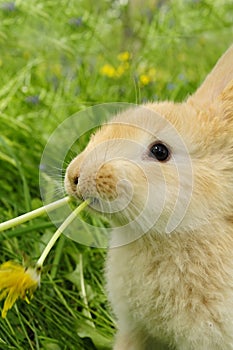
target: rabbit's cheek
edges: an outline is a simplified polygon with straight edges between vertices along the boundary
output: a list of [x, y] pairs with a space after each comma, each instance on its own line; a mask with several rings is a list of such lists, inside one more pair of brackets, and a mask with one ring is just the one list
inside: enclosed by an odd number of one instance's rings
[[[95, 177], [97, 191], [100, 197], [109, 202], [108, 210], [111, 212], [111, 217], [125, 221], [129, 215], [134, 216], [135, 208], [138, 216], [145, 203], [143, 196], [143, 187], [142, 185], [145, 181], [145, 175], [141, 168], [137, 164], [130, 161], [120, 159], [122, 160], [114, 160], [103, 165], [99, 170]], [[104, 211], [104, 205], [102, 207]]]

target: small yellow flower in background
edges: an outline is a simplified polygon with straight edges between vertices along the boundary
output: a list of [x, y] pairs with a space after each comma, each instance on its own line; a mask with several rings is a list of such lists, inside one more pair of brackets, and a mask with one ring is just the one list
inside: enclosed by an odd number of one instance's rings
[[127, 51], [123, 52], [122, 52], [118, 54], [117, 59], [122, 62], [130, 61], [128, 60], [131, 58], [131, 54]]
[[40, 270], [30, 267], [26, 268], [12, 261], [8, 261], [0, 265], [0, 300], [5, 299], [2, 311], [2, 317], [5, 318], [9, 309], [11, 308], [18, 298], [22, 299], [29, 303], [32, 297], [34, 292], [40, 283]]
[[116, 70], [113, 66], [109, 64], [105, 64], [100, 70], [100, 72], [101, 74], [110, 78], [116, 77]]
[[109, 78], [118, 78], [122, 76], [129, 67], [129, 63], [127, 62], [123, 62], [116, 68], [109, 64], [105, 64], [102, 68], [101, 66], [100, 72], [103, 76], [107, 76]]
[[149, 75], [147, 74], [142, 74], [139, 76], [139, 80], [141, 84], [142, 85], [144, 86], [149, 84], [151, 81], [151, 79]]
[[142, 86], [145, 86], [153, 82], [154, 81], [155, 81], [156, 74], [156, 70], [155, 68], [151, 68], [143, 72], [139, 75], [139, 81]]
[[121, 65], [117, 67], [117, 72], [116, 70], [117, 73], [117, 77], [119, 77], [123, 75], [125, 71], [124, 65]]
[[120, 61], [118, 66], [116, 67], [108, 63], [104, 64], [100, 69], [100, 74], [109, 78], [120, 78], [129, 68], [129, 61], [131, 57], [131, 54], [127, 51], [119, 53], [117, 57], [118, 61]]
[[129, 67], [129, 63], [127, 62], [125, 62], [121, 64], [117, 67], [116, 73], [117, 71], [117, 77], [118, 77], [122, 76]]

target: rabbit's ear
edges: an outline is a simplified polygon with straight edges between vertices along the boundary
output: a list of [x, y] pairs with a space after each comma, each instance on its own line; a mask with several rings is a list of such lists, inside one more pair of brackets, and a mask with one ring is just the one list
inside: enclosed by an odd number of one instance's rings
[[224, 92], [224, 95], [228, 91], [232, 93], [232, 89], [230, 89], [230, 85], [233, 85], [233, 44], [218, 61], [213, 69], [206, 78], [202, 84], [193, 95], [188, 98], [187, 102], [190, 103], [198, 108], [204, 109], [207, 108], [215, 102], [218, 97]]

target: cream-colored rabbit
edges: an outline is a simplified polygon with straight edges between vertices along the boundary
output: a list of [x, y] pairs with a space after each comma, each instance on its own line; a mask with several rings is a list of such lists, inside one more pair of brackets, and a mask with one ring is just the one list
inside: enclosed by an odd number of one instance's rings
[[67, 169], [65, 183], [68, 193], [83, 198], [92, 198], [96, 210], [108, 211], [113, 227], [106, 264], [107, 290], [112, 307], [117, 319], [118, 329], [113, 350], [130, 350], [159, 349], [158, 342], [164, 343], [172, 349], [185, 350], [224, 350], [233, 349], [233, 46], [223, 56], [198, 90], [183, 103], [176, 104], [171, 102], [153, 103], [129, 109], [116, 116], [93, 135], [85, 150], [72, 161]]

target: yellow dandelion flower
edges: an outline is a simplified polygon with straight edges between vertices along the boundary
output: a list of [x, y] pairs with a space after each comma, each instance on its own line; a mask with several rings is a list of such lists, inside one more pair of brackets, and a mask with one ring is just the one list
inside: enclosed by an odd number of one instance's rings
[[122, 62], [128, 61], [131, 57], [130, 53], [127, 51], [123, 52], [122, 52], [118, 54], [117, 59]]
[[40, 283], [40, 269], [26, 268], [12, 261], [8, 261], [0, 265], [0, 300], [5, 299], [2, 311], [2, 317], [5, 318], [9, 309], [11, 308], [18, 298], [22, 299], [29, 303], [32, 297], [34, 292]]
[[101, 66], [100, 72], [101, 74], [110, 78], [116, 77], [117, 75], [116, 69], [111, 65], [109, 64], [105, 64], [102, 68]]
[[[76, 208], [71, 213], [57, 229], [44, 249], [34, 268], [30, 267], [26, 268], [21, 265], [11, 261], [6, 262], [0, 265], [0, 301], [5, 299], [1, 315], [4, 319], [6, 316], [8, 311], [19, 298], [25, 300], [28, 304], [36, 289], [40, 284], [40, 278], [42, 267], [47, 256], [59, 237], [66, 228], [77, 216], [84, 208], [90, 204], [89, 199], [83, 202]], [[0, 231], [8, 229], [41, 215], [47, 211], [53, 210], [70, 201], [70, 197], [66, 197], [62, 199], [13, 219], [0, 223]]]
[[151, 81], [151, 79], [149, 75], [145, 74], [141, 74], [139, 78], [140, 83], [145, 86], [146, 85], [148, 85]]

